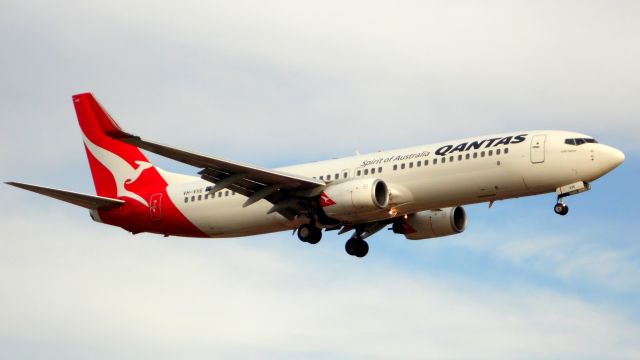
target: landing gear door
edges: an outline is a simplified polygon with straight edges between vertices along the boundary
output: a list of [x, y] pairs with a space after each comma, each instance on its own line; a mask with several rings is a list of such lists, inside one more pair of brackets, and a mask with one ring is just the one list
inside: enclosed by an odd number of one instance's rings
[[543, 163], [545, 160], [545, 151], [546, 135], [536, 135], [532, 137], [530, 153], [532, 163]]
[[150, 210], [151, 220], [154, 221], [158, 221], [162, 220], [161, 203], [162, 195], [163, 194], [159, 193], [151, 196], [150, 201]]

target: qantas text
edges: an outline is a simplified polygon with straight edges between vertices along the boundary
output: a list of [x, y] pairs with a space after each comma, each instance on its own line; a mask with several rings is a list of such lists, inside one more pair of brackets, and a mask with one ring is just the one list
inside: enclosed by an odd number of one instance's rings
[[506, 145], [515, 144], [521, 143], [525, 141], [528, 134], [523, 134], [521, 135], [513, 136], [509, 136], [502, 138], [496, 138], [486, 139], [479, 141], [474, 141], [469, 143], [465, 142], [460, 144], [456, 146], [452, 145], [446, 145], [441, 147], [435, 151], [435, 155], [444, 156], [456, 152], [462, 152], [472, 150], [477, 150], [484, 147], [485, 148], [494, 147], [502, 145]]

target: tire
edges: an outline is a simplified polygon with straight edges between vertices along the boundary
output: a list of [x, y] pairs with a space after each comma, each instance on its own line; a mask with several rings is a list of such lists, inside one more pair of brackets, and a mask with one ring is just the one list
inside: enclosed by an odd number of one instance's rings
[[322, 236], [322, 230], [317, 227], [313, 225], [309, 224], [303, 224], [298, 228], [297, 233], [298, 237], [302, 242], [306, 242], [312, 244], [317, 244], [321, 240]]
[[358, 258], [362, 258], [364, 257], [368, 254], [369, 250], [369, 246], [367, 242], [363, 240], [360, 240], [358, 245], [358, 249], [356, 254], [354, 255], [357, 256]]
[[369, 250], [369, 247], [367, 242], [357, 236], [356, 238], [352, 238], [347, 241], [345, 245], [345, 250], [347, 254], [361, 258], [367, 255]]
[[352, 238], [348, 240], [345, 245], [345, 250], [347, 253], [348, 254], [352, 256], [355, 256], [356, 253], [358, 248], [358, 242], [359, 240], [355, 238]]
[[307, 241], [310, 244], [316, 244], [321, 240], [322, 236], [322, 231], [321, 229], [316, 227], [312, 227], [312, 230], [310, 236]]

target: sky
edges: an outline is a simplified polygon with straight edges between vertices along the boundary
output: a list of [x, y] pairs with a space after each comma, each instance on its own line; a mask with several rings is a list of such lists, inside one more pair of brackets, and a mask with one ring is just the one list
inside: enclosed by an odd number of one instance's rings
[[[0, 7], [0, 178], [90, 193], [94, 192], [71, 100], [72, 94], [91, 91], [127, 131], [179, 147], [267, 167], [272, 167], [492, 133], [538, 129], [562, 129], [586, 133], [625, 152], [626, 163], [594, 184], [592, 191], [569, 198], [570, 214], [564, 218], [553, 214], [554, 194], [466, 207], [470, 224], [464, 234], [427, 241], [410, 241], [384, 230], [371, 238], [369, 256], [360, 260], [343, 253], [347, 236], [326, 235], [318, 245], [303, 244], [288, 232], [235, 239], [210, 240], [138, 235], [92, 222], [85, 210], [6, 186], [0, 186], [0, 336], [0, 358], [41, 359], [137, 359], [141, 358], [388, 359], [639, 359], [640, 353], [640, 244], [637, 239], [640, 105], [640, 4], [636, 1], [267, 1], [23, 1], [1, 0]], [[194, 175], [199, 170], [151, 155], [157, 166]]]

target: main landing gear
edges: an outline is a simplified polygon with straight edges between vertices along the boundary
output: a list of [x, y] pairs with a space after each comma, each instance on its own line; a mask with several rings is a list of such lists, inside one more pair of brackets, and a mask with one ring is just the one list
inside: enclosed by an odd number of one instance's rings
[[[389, 223], [381, 222], [368, 227], [357, 227], [355, 232], [345, 245], [345, 249], [348, 254], [360, 258], [365, 257], [369, 251], [369, 246], [365, 239], [378, 231]], [[314, 224], [302, 224], [296, 230], [299, 239], [304, 242], [312, 244], [316, 244], [322, 239], [322, 230]], [[340, 233], [353, 230], [353, 227], [349, 226], [344, 226]], [[336, 230], [339, 228], [328, 228], [327, 230]]]
[[369, 246], [367, 242], [360, 235], [356, 234], [346, 242], [345, 247], [346, 252], [351, 256], [355, 256], [361, 258], [367, 255], [369, 250]]
[[311, 224], [302, 224], [297, 230], [298, 237], [302, 242], [306, 242], [312, 244], [316, 244], [320, 241], [322, 237], [322, 233], [321, 229]]

